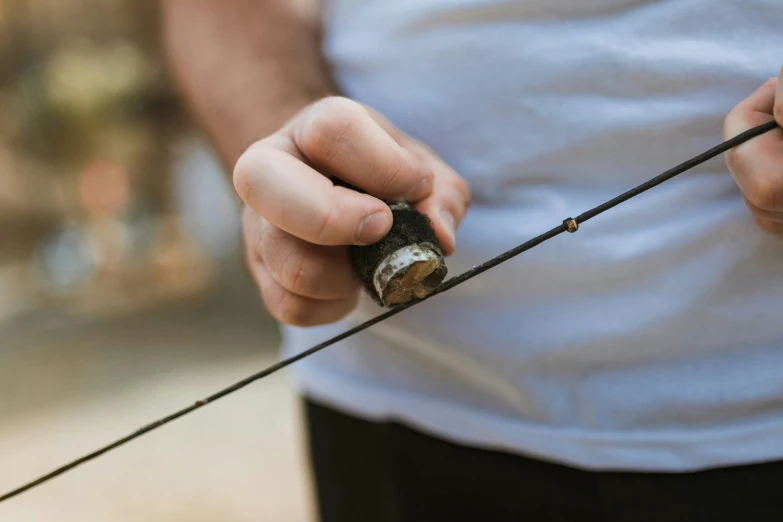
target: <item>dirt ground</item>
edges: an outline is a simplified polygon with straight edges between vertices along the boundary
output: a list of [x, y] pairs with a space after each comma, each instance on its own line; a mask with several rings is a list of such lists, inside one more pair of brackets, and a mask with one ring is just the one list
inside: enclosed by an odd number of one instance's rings
[[[277, 356], [277, 327], [263, 312], [254, 291], [238, 272], [226, 275], [211, 295], [194, 303], [161, 306], [130, 317], [75, 323], [43, 310], [0, 328], [0, 488], [3, 492], [210, 393], [270, 364]], [[278, 374], [234, 394], [0, 506], [0, 520], [11, 522], [243, 522], [247, 521], [304, 522], [312, 519], [311, 497], [297, 401], [283, 374]]]

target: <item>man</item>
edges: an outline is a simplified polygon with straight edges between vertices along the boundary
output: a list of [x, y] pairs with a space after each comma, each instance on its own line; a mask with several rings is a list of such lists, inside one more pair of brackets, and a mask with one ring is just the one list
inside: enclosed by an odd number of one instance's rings
[[[243, 226], [248, 265], [269, 311], [284, 324], [285, 353], [300, 351], [380, 311], [360, 290], [346, 259], [346, 246], [373, 243], [389, 230], [392, 215], [379, 198], [405, 198], [430, 217], [453, 275], [520, 243], [720, 142], [774, 118], [783, 124], [783, 81], [773, 79], [783, 61], [783, 10], [777, 0], [523, 0], [328, 0], [319, 14], [287, 0], [168, 0], [165, 4], [167, 48], [182, 91], [223, 158], [245, 207]], [[291, 370], [307, 402], [311, 454], [322, 521], [545, 520], [614, 521], [781, 520], [783, 508], [777, 497], [783, 472], [783, 243], [776, 235], [783, 234], [783, 131], [776, 130], [610, 211], [571, 235], [561, 236], [469, 282], [304, 361]], [[333, 186], [331, 175], [364, 189], [368, 195]]]

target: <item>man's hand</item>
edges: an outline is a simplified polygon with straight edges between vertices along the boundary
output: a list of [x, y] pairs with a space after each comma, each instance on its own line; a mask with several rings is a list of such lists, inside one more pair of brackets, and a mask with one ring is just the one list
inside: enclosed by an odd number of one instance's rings
[[[746, 204], [752, 212], [759, 226], [766, 232], [783, 236], [783, 130], [778, 129], [753, 139], [727, 152], [726, 159], [728, 167], [741, 190]], [[729, 138], [774, 119], [783, 126], [783, 68], [779, 78], [771, 79], [733, 109], [726, 119], [724, 129], [724, 137]]]
[[[282, 322], [303, 326], [333, 322], [354, 309], [360, 285], [347, 260], [347, 245], [362, 245], [380, 240], [390, 230], [392, 217], [389, 208], [378, 198], [407, 200], [429, 216], [446, 255], [454, 250], [454, 232], [469, 206], [469, 192], [466, 183], [428, 149], [400, 132], [381, 116], [349, 99], [324, 97], [337, 92], [321, 50], [319, 0], [167, 0], [162, 3], [165, 48], [176, 83], [200, 125], [207, 133], [228, 170], [234, 167], [234, 184], [245, 205], [243, 224], [246, 259], [269, 311]], [[332, 185], [330, 175], [366, 191], [372, 196]]]
[[[308, 106], [272, 135], [252, 145], [237, 162], [233, 177], [236, 190], [245, 204], [243, 231], [246, 259], [269, 312], [281, 322], [301, 326], [323, 324], [339, 320], [356, 306], [360, 284], [348, 262], [347, 245], [365, 245], [379, 241], [389, 232], [392, 222], [392, 212], [380, 198], [409, 201], [432, 220], [434, 229], [446, 255], [455, 251], [455, 230], [470, 206], [470, 193], [466, 183], [429, 149], [399, 131], [387, 120], [372, 110], [346, 98], [328, 97]], [[334, 176], [371, 194], [363, 194], [333, 184], [329, 176]]]

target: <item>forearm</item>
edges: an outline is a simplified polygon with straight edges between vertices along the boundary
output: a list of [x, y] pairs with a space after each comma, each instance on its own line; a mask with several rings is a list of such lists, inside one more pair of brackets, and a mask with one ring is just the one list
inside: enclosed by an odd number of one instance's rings
[[320, 50], [320, 26], [313, 0], [295, 2], [291, 0], [162, 0], [164, 43], [173, 78], [197, 121], [207, 134], [229, 172], [239, 157], [249, 145], [273, 132], [304, 106], [328, 94], [334, 94], [334, 88]]

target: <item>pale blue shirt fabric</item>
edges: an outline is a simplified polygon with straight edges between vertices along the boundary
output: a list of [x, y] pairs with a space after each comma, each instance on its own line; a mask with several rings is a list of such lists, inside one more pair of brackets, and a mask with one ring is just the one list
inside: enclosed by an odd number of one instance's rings
[[[455, 442], [535, 456], [589, 469], [682, 470], [783, 458], [783, 242], [757, 230], [721, 157], [583, 225], [577, 234], [560, 236], [477, 278], [296, 365], [291, 373], [301, 390], [340, 409], [371, 419], [395, 419]], [[779, 0], [330, 0], [326, 5], [324, 47], [339, 85], [347, 95], [376, 108], [407, 133], [427, 144], [471, 184], [475, 203], [458, 234], [457, 253], [447, 261], [453, 276], [542, 232], [719, 143], [725, 114], [783, 66], [783, 2]], [[307, 329], [285, 328], [284, 355], [295, 353], [381, 311], [367, 299], [355, 314], [335, 325]]]

